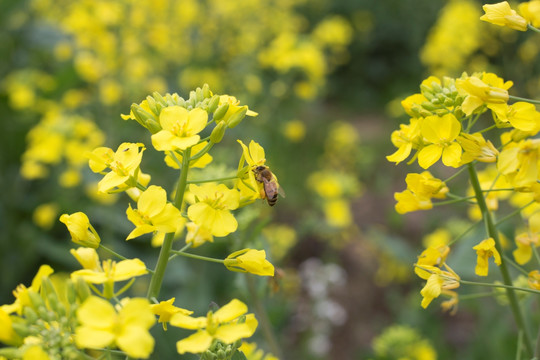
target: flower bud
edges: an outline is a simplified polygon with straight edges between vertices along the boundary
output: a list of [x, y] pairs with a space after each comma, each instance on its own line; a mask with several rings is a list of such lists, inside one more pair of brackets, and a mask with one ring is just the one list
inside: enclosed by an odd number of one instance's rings
[[[34, 309], [28, 306], [23, 308], [23, 313], [28, 323], [34, 323], [38, 320], [38, 316]], [[21, 328], [21, 332], [20, 332], [16, 329], [15, 329], [19, 335], [24, 336], [24, 333], [28, 332], [26, 328]], [[17, 324], [19, 323], [13, 323], [13, 325]]]
[[80, 277], [78, 277], [76, 281], [75, 286], [76, 291], [81, 303], [85, 301], [91, 294], [91, 292], [89, 287], [87, 283]]
[[151, 113], [158, 115], [159, 113], [156, 106], [156, 102], [154, 98], [150, 96], [147, 96], [146, 98], [149, 109], [153, 112]]
[[214, 113], [216, 110], [219, 104], [219, 99], [220, 101], [219, 95], [215, 95], [209, 100], [207, 111], [210, 113]]
[[227, 122], [227, 124], [229, 128], [233, 128], [237, 126], [245, 117], [248, 109], [247, 106], [245, 106], [231, 116]]
[[196, 102], [202, 102], [204, 99], [205, 98], [203, 94], [203, 90], [201, 88], [197, 88], [195, 92], [195, 96]]
[[72, 241], [77, 244], [86, 247], [95, 248], [99, 247], [100, 242], [100, 238], [99, 236], [90, 223], [88, 218], [85, 213], [79, 212], [70, 215], [64, 214], [60, 217], [60, 221], [65, 224], [72, 237]]
[[76, 291], [75, 286], [71, 280], [66, 282], [66, 296], [69, 304], [75, 304], [76, 302], [77, 295]]
[[213, 130], [210, 136], [210, 141], [213, 143], [217, 143], [221, 142], [224, 136], [227, 126], [224, 122], [219, 122]]
[[202, 88], [203, 96], [204, 98], [208, 98], [212, 97], [212, 93], [208, 84], [205, 83]]
[[162, 130], [162, 129], [159, 123], [156, 121], [152, 119], [148, 119], [145, 124], [147, 126], [145, 126], [152, 134], [156, 134], [158, 132]]
[[152, 97], [153, 95], [154, 100], [158, 103], [164, 106], [167, 106], [167, 101], [157, 92], [153, 92]]
[[229, 105], [228, 103], [225, 103], [217, 108], [213, 115], [213, 119], [216, 121], [218, 121], [222, 119], [228, 111]]

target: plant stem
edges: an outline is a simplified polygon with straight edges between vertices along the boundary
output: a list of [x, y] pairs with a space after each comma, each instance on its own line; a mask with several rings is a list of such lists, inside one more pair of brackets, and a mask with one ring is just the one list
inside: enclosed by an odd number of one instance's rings
[[197, 255], [189, 253], [184, 253], [186, 252], [172, 250], [171, 252], [176, 255], [197, 259], [212, 262], [224, 264], [224, 260], [220, 259], [213, 258]]
[[194, 184], [211, 182], [215, 182], [229, 180], [237, 179], [239, 177], [236, 175], [232, 176], [213, 179], [199, 180], [193, 180], [186, 182], [189, 184]]
[[[501, 257], [501, 263], [499, 267], [505, 286], [508, 300], [517, 326], [524, 334], [523, 339], [526, 351], [529, 358], [533, 357], [533, 348], [530, 336], [525, 326], [524, 318], [518, 302], [516, 294], [513, 287], [512, 281], [504, 257]], [[474, 190], [477, 200], [478, 205], [483, 215], [489, 237], [493, 238], [495, 242], [495, 249], [502, 255], [502, 249], [500, 239], [491, 214], [487, 206], [478, 178], [474, 165], [470, 163], [468, 166], [471, 184]]]
[[509, 95], [509, 99], [520, 101], [522, 101], [534, 104], [540, 104], [540, 100], [536, 100], [524, 98], [515, 96]]
[[[151, 279], [147, 296], [149, 299], [154, 298], [158, 298], [165, 272], [168, 262], [174, 236], [174, 232], [165, 235], [156, 266], [155, 271]], [[184, 152], [182, 159], [182, 166], [174, 200], [173, 205], [180, 209], [183, 202], [184, 195], [187, 184], [187, 178], [189, 167], [191, 148], [187, 148]]]
[[538, 295], [540, 294], [540, 291], [528, 288], [524, 288], [505, 285], [501, 284], [489, 283], [485, 283], [472, 281], [468, 281], [460, 279], [459, 282], [464, 285], [469, 285], [486, 287], [495, 288], [503, 288], [507, 290], [519, 291], [531, 293]]

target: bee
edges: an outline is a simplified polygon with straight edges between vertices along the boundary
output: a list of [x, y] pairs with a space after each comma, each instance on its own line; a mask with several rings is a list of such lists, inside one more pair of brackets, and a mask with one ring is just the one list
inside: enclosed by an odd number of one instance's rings
[[264, 194], [267, 200], [268, 206], [273, 206], [277, 203], [278, 193], [283, 196], [284, 196], [283, 190], [281, 189], [275, 176], [270, 170], [269, 167], [262, 165], [252, 168], [255, 175], [255, 179], [259, 182], [263, 184]]

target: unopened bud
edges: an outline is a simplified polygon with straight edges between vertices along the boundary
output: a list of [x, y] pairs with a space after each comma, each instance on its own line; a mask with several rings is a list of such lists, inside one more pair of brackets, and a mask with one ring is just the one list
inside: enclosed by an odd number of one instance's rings
[[82, 278], [78, 277], [75, 284], [75, 290], [76, 288], [77, 295], [80, 300], [80, 302], [83, 302], [92, 294], [88, 285]]
[[153, 114], [157, 115], [158, 113], [158, 111], [156, 107], [156, 102], [153, 97], [149, 96], [146, 97], [146, 98], [149, 109], [151, 110]]
[[210, 136], [210, 141], [213, 143], [217, 143], [221, 142], [224, 136], [225, 132], [227, 128], [227, 124], [224, 122], [219, 122], [215, 127], [212, 132]]
[[220, 106], [219, 105], [213, 115], [213, 119], [216, 121], [218, 121], [222, 119], [228, 111], [229, 105], [228, 103], [227, 103]]
[[205, 83], [202, 88], [203, 96], [204, 98], [208, 98], [212, 97], [212, 93], [208, 84]]
[[153, 94], [152, 95], [156, 102], [164, 106], [168, 105], [167, 104], [167, 101], [157, 92], [153, 92]]
[[233, 128], [237, 126], [245, 117], [248, 109], [247, 106], [245, 106], [231, 116], [227, 122], [227, 124], [229, 128]]
[[162, 130], [162, 129], [159, 123], [156, 121], [152, 119], [148, 119], [146, 122], [146, 126], [145, 127], [153, 134], [154, 134]]
[[[23, 313], [28, 323], [34, 323], [37, 321], [38, 317], [38, 316], [34, 309], [28, 306], [23, 308]], [[13, 325], [18, 324], [20, 323], [13, 323]], [[25, 327], [24, 329], [26, 331], [27, 331]], [[20, 332], [18, 331], [17, 331], [18, 333]]]
[[204, 99], [205, 98], [203, 94], [203, 90], [201, 88], [197, 88], [195, 92], [196, 96], [195, 95], [196, 102], [202, 102]]
[[207, 109], [209, 113], [214, 113], [216, 110], [219, 104], [219, 97], [218, 95], [214, 95], [210, 100], [208, 104], [208, 108]]

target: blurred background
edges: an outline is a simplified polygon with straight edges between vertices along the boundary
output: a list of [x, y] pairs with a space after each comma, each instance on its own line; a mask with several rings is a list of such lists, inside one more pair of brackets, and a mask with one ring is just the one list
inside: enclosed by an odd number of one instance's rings
[[[246, 302], [262, 321], [255, 338], [260, 348], [284, 359], [437, 359], [513, 358], [516, 344], [511, 321], [494, 299], [460, 303], [457, 315], [444, 314], [436, 300], [426, 311], [420, 308], [422, 281], [414, 276], [412, 265], [428, 239], [453, 235], [441, 227], [450, 223], [456, 234], [470, 225], [466, 207], [400, 215], [395, 212], [393, 193], [405, 189], [405, 172], [420, 170], [417, 165], [391, 165], [384, 157], [395, 151], [389, 136], [406, 118], [399, 101], [419, 90], [419, 83], [429, 75], [451, 76], [487, 70], [514, 81], [513, 95], [538, 96], [539, 84], [536, 57], [540, 49], [538, 39], [480, 22], [482, 2], [470, 0], [243, 0], [229, 1], [207, 0], [0, 0], [0, 192], [0, 302], [12, 303], [12, 290], [20, 283], [29, 284], [40, 264], [48, 263], [58, 272], [70, 272], [80, 267], [68, 250], [74, 246], [64, 225], [57, 220], [61, 214], [84, 211], [106, 244], [127, 257], [140, 257], [152, 268], [160, 249], [151, 247], [148, 236], [124, 242], [132, 226], [125, 217], [128, 199], [124, 194], [104, 196], [95, 192], [100, 176], [90, 172], [84, 153], [102, 145], [115, 149], [122, 142], [144, 142], [147, 146], [141, 170], [152, 175], [152, 183], [171, 189], [176, 173], [165, 166], [161, 157], [150, 145], [148, 131], [119, 117], [154, 91], [189, 97], [189, 91], [208, 83], [214, 93], [233, 95], [260, 115], [229, 131], [204, 174], [222, 174], [235, 167], [242, 152], [235, 139], [254, 140], [265, 148], [267, 161], [287, 194], [272, 209], [261, 201], [238, 212], [239, 232], [193, 251], [200, 254], [222, 258], [241, 247], [265, 248], [279, 275], [270, 280], [225, 271], [215, 264], [178, 258], [169, 265], [161, 298], [175, 297], [178, 305], [205, 315], [210, 300], [222, 305], [235, 296]], [[157, 339], [155, 358], [176, 358], [174, 344], [181, 332], [171, 329]], [[467, 265], [462, 276], [473, 275], [470, 243], [454, 265], [460, 274], [460, 261]], [[146, 285], [142, 279], [132, 293], [145, 294]], [[192, 354], [179, 358], [196, 359]]]

